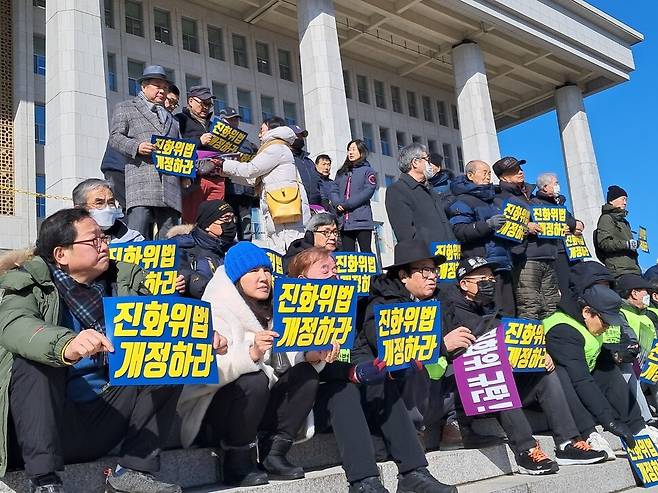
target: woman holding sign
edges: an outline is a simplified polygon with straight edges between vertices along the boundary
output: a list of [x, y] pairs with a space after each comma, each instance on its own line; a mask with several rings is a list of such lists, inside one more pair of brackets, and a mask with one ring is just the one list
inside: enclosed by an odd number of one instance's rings
[[[290, 463], [285, 457], [314, 404], [319, 379], [315, 364], [321, 371], [325, 357], [331, 360], [331, 355], [312, 352], [271, 354], [274, 338], [279, 335], [272, 331], [272, 265], [264, 250], [244, 240], [230, 249], [226, 255], [224, 265], [218, 268], [206, 289], [202, 299], [212, 304], [213, 328], [225, 335], [229, 341], [227, 354], [217, 358], [220, 376], [220, 385], [186, 386], [179, 402], [178, 411], [182, 418], [181, 440], [184, 447], [190, 446], [195, 440], [209, 446], [221, 446], [225, 451], [223, 470], [224, 483], [234, 486], [250, 486], [266, 484], [269, 479], [297, 479], [305, 477], [303, 469]], [[261, 469], [259, 469], [254, 458], [257, 442]]]

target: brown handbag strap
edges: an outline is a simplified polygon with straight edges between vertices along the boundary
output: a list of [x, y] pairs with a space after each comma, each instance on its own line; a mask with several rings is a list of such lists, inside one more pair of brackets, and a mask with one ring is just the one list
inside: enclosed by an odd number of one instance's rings
[[260, 147], [257, 152], [257, 156], [259, 154], [267, 148], [272, 145], [278, 144], [287, 146], [288, 148], [289, 146], [288, 142], [283, 139], [277, 138], [275, 138], [271, 140], [260, 146]]

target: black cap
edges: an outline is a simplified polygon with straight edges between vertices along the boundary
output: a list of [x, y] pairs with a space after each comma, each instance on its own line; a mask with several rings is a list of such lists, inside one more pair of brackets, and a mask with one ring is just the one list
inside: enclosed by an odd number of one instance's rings
[[472, 257], [470, 258], [465, 258], [460, 261], [457, 271], [457, 278], [460, 280], [469, 274], [477, 269], [485, 267], [489, 267], [493, 271], [498, 267], [497, 263], [488, 261], [482, 257]]
[[219, 114], [220, 118], [227, 119], [238, 117], [240, 117], [240, 115], [234, 108], [230, 107], [226, 107], [222, 109], [221, 109]]
[[526, 160], [517, 160], [516, 158], [509, 156], [502, 158], [495, 162], [493, 166], [493, 170], [497, 177], [500, 177], [505, 172], [517, 166], [521, 167], [520, 166], [526, 163]]
[[300, 136], [306, 138], [308, 135], [308, 131], [297, 125], [289, 125], [289, 127], [298, 137]]
[[629, 273], [623, 275], [618, 278], [615, 284], [616, 290], [620, 293], [628, 291], [635, 289], [643, 289], [652, 290], [653, 288], [652, 284], [647, 280], [638, 274]]
[[608, 187], [607, 196], [606, 198], [607, 202], [611, 202], [616, 199], [624, 196], [628, 197], [628, 195], [626, 191], [622, 188], [616, 185], [613, 185]]
[[622, 305], [622, 300], [620, 296], [611, 289], [601, 284], [596, 284], [584, 290], [582, 297], [586, 304], [600, 315], [604, 322], [610, 326], [622, 326], [624, 323], [622, 316], [620, 314], [620, 309]]
[[215, 97], [211, 92], [210, 88], [203, 86], [194, 86], [189, 89], [188, 93], [188, 97], [195, 97], [199, 99], [204, 100], [215, 99]]
[[433, 152], [434, 153], [429, 153], [429, 159], [430, 163], [435, 165], [439, 167], [442, 167], [444, 161], [444, 157], [441, 154]]
[[163, 67], [158, 65], [150, 65], [145, 68], [142, 75], [139, 79], [140, 84], [143, 80], [153, 79], [160, 79], [169, 82], [165, 71]]
[[206, 228], [226, 214], [229, 213], [235, 213], [231, 206], [231, 205], [224, 201], [220, 200], [208, 200], [210, 201], [205, 201], [200, 204], [198, 209], [196, 221], [197, 226], [202, 229]]
[[385, 268], [388, 270], [396, 270], [410, 264], [421, 260], [430, 259], [434, 261], [436, 265], [443, 264], [446, 260], [445, 256], [441, 255], [433, 255], [428, 244], [422, 240], [416, 239], [412, 239], [410, 240], [406, 240], [396, 243], [394, 251], [394, 262], [395, 263]]

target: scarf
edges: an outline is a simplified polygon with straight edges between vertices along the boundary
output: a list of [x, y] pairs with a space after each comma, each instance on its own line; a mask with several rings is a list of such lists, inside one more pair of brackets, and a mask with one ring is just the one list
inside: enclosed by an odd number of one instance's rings
[[171, 116], [169, 112], [162, 105], [158, 105], [153, 103], [147, 99], [143, 92], [140, 92], [139, 97], [149, 110], [157, 115], [160, 123], [164, 125], [168, 120]]

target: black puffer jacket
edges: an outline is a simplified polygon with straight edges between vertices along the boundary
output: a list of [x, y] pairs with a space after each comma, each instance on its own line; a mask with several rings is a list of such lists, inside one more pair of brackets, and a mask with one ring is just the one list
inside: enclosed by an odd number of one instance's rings
[[[543, 239], [539, 238], [535, 235], [529, 235], [526, 251], [526, 257], [530, 260], [555, 260], [561, 245], [564, 252], [563, 240], [555, 239]], [[531, 205], [536, 206], [552, 206], [563, 205], [558, 198], [545, 194], [539, 190], [531, 199]], [[571, 232], [575, 231], [576, 222], [572, 215], [567, 210], [567, 224]]]

